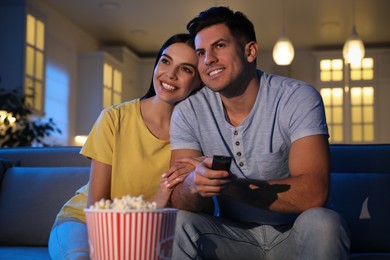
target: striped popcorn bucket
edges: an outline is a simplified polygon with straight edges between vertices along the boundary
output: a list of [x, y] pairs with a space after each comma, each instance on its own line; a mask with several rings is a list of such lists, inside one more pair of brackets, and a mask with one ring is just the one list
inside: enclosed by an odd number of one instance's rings
[[166, 208], [165, 209], [143, 210], [133, 210], [124, 212], [109, 210], [99, 210], [85, 209], [89, 241], [90, 253], [91, 259], [96, 260], [123, 260], [152, 260], [156, 259], [161, 260], [171, 259], [177, 210], [178, 209]]

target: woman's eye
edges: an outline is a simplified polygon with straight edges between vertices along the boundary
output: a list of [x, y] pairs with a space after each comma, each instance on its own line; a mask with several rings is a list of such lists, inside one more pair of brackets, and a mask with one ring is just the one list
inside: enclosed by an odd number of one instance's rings
[[165, 58], [162, 58], [161, 61], [161, 63], [165, 64], [169, 64], [169, 60]]
[[187, 73], [192, 74], [193, 72], [190, 68], [186, 67], [183, 67], [182, 70]]

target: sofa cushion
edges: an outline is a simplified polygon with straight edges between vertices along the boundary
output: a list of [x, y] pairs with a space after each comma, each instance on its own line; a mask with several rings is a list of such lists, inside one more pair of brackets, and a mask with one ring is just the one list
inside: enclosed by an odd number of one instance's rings
[[13, 167], [8, 169], [4, 175], [1, 186], [0, 207], [0, 245], [37, 246], [47, 246], [51, 227], [59, 210], [66, 201], [73, 196], [76, 190], [87, 183], [89, 176], [89, 167]]
[[331, 184], [330, 197], [327, 205], [341, 214], [345, 219], [350, 227], [352, 240], [351, 245], [352, 252], [362, 252], [366, 251], [371, 252], [390, 252], [390, 199], [390, 173], [338, 173], [336, 172], [331, 174]]
[[4, 246], [0, 246], [0, 259], [13, 260], [19, 260], [23, 259], [28, 260], [51, 260], [47, 247], [22, 247]]

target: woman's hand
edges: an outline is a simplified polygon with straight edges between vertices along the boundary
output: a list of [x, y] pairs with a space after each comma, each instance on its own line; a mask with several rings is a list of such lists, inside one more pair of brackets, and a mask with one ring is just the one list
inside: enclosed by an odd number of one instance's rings
[[164, 185], [165, 179], [163, 178], [161, 178], [159, 186], [157, 191], [155, 195], [151, 200], [151, 201], [155, 201], [157, 205], [156, 206], [157, 208], [161, 208], [168, 207], [170, 204], [170, 196], [172, 192], [173, 189], [168, 188]]
[[156, 195], [156, 202], [158, 207], [165, 207], [169, 206], [170, 196], [175, 186], [183, 181], [195, 168], [203, 160], [203, 156], [198, 158], [186, 158], [178, 159], [171, 167], [167, 172], [163, 173], [160, 183], [159, 188]]
[[162, 177], [164, 179], [164, 183], [167, 188], [173, 189], [176, 185], [180, 183], [206, 158], [204, 157], [199, 157], [197, 158], [182, 158], [175, 161], [175, 162], [168, 171], [163, 174]]
[[162, 175], [159, 187], [153, 199], [157, 204], [157, 208], [161, 208], [169, 206], [170, 196], [175, 186], [183, 181], [188, 174], [195, 169], [195, 167], [203, 160], [203, 156], [199, 158], [185, 158], [177, 160], [175, 164], [166, 172]]

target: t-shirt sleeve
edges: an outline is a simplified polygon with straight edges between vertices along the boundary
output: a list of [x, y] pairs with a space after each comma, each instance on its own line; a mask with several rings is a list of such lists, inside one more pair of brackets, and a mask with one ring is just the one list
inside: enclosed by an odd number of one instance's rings
[[197, 124], [198, 122], [194, 114], [183, 101], [178, 105], [174, 109], [171, 119], [170, 130], [170, 135], [171, 149], [173, 150], [186, 149], [202, 151], [198, 139], [196, 136], [197, 129]]
[[114, 138], [116, 126], [115, 113], [115, 109], [111, 108], [103, 110], [96, 121], [85, 143], [80, 152], [83, 155], [87, 157], [98, 161], [107, 164], [112, 165], [112, 158], [114, 142]]
[[303, 84], [299, 87], [294, 89], [293, 93], [289, 95], [289, 99], [285, 104], [282, 114], [283, 127], [287, 130], [291, 143], [301, 138], [308, 136], [321, 134], [328, 135], [328, 129], [326, 121], [324, 106], [322, 99], [318, 91], [310, 85]]

